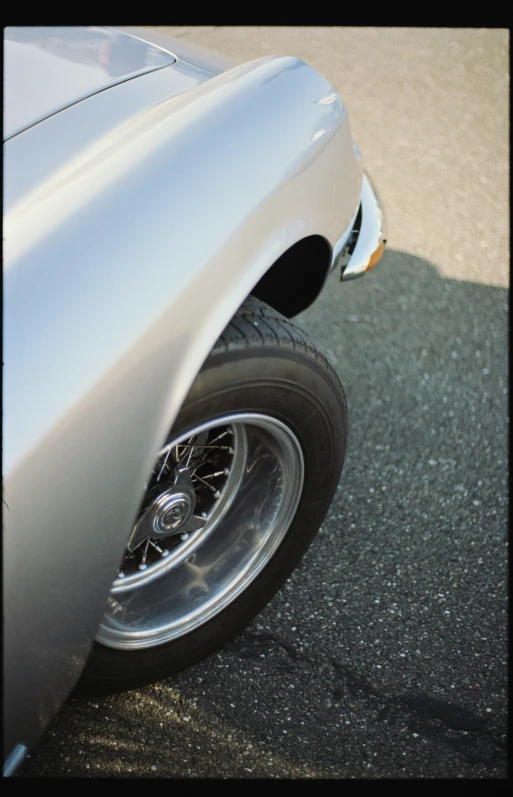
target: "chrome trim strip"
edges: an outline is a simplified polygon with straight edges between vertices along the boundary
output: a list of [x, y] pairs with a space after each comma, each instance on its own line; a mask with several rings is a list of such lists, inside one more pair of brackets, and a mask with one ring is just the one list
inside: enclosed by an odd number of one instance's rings
[[360, 201], [356, 208], [350, 223], [335, 244], [333, 250], [333, 259], [331, 269], [332, 270], [340, 264], [341, 258], [345, 255], [344, 250], [354, 226], [360, 207]]
[[[365, 273], [372, 257], [381, 244], [385, 244], [387, 239], [387, 226], [385, 214], [379, 196], [368, 175], [364, 172], [360, 202], [362, 209], [362, 219], [357, 241], [348, 263], [344, 267], [344, 244], [341, 248], [338, 241], [335, 247], [336, 255], [333, 266], [341, 264], [341, 279], [344, 281], [358, 277]], [[345, 234], [340, 240], [344, 239]]]
[[160, 50], [168, 55], [171, 55], [175, 60], [173, 63], [177, 62], [179, 60], [176, 54], [172, 52], [172, 51], [150, 41], [150, 40], [134, 34], [120, 27], [110, 26], [104, 26], [107, 28], [116, 32], [120, 32], [125, 35], [140, 41], [150, 46]]

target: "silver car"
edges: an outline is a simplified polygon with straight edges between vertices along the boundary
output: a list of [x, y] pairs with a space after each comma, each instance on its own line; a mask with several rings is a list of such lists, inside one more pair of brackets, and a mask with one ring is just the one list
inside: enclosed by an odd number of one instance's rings
[[322, 523], [341, 475], [348, 429], [346, 402], [337, 375], [306, 333], [290, 320], [314, 302], [334, 267], [345, 281], [365, 273], [380, 259], [386, 240], [384, 214], [352, 137], [346, 108], [332, 86], [310, 66], [292, 57], [267, 57], [241, 64], [157, 34], [135, 29], [39, 27], [4, 30], [4, 548], [4, 772], [10, 775], [73, 688], [83, 694], [112, 693], [156, 681], [203, 659], [244, 628], [290, 576]]

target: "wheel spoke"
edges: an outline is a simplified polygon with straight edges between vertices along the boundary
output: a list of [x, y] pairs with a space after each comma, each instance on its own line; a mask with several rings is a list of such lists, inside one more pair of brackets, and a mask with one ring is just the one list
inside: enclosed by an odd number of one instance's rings
[[[202, 480], [203, 480], [229, 474], [226, 471], [229, 469], [223, 469], [225, 470], [218, 471], [214, 473], [205, 475], [202, 475]], [[193, 473], [193, 478], [197, 478], [199, 479], [201, 477], [195, 476]]]
[[167, 463], [169, 457], [171, 452], [171, 448], [170, 448], [166, 455], [164, 462], [157, 478], [156, 481], [159, 482], [165, 467], [166, 467]]
[[186, 464], [187, 467], [189, 464], [194, 451], [194, 445], [192, 445], [189, 452], [187, 460], [185, 464]]
[[[223, 503], [220, 499], [227, 484], [230, 480], [236, 441], [240, 439], [240, 434], [230, 426], [219, 425], [208, 430], [194, 433], [175, 444], [171, 443], [163, 449], [155, 467], [145, 499], [138, 512], [136, 522], [128, 544], [125, 556], [120, 566], [118, 579], [126, 585], [139, 579], [146, 581], [150, 573], [161, 565], [164, 557], [174, 561], [186, 542], [189, 547], [191, 535], [202, 531], [210, 521], [211, 517]], [[171, 514], [165, 522], [171, 524], [167, 527], [162, 525], [166, 512], [172, 512], [173, 496], [176, 496], [175, 507], [189, 503], [182, 521], [178, 520], [175, 531], [172, 525]]]
[[140, 564], [139, 565], [139, 569], [145, 569], [147, 566], [146, 562], [147, 560], [148, 550], [151, 539], [148, 536], [146, 543], [141, 560]]
[[213, 492], [216, 497], [220, 495], [219, 490], [218, 490], [212, 485], [207, 482], [204, 481], [201, 476], [196, 475], [195, 479], [196, 478], [200, 481], [212, 492]]
[[210, 449], [223, 450], [228, 451], [233, 453], [233, 448], [229, 446], [222, 446], [204, 445], [196, 444], [191, 446], [189, 445], [182, 446], [186, 448], [193, 447], [193, 448]]
[[209, 445], [211, 445], [217, 441], [221, 439], [227, 435], [231, 433], [231, 430], [226, 430], [221, 434], [216, 437], [212, 440], [210, 441]]
[[[181, 445], [180, 448], [185, 449], [189, 448], [192, 440], [194, 439], [194, 435], [190, 437], [188, 441], [188, 445]], [[180, 465], [187, 452], [182, 450], [182, 454], [180, 458], [176, 464], [178, 465], [176, 466]]]
[[150, 539], [150, 543], [154, 549], [155, 548], [159, 553], [163, 554], [163, 550], [154, 540]]

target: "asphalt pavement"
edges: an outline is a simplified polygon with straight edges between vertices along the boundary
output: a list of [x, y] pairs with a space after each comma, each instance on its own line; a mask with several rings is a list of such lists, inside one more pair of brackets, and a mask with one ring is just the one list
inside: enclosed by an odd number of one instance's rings
[[82, 776], [338, 778], [501, 778], [506, 776], [507, 612], [509, 174], [508, 31], [486, 29], [267, 28], [169, 28], [173, 35], [244, 60], [271, 54], [295, 54], [321, 71], [340, 93], [349, 110], [353, 134], [386, 205], [390, 245], [381, 263], [365, 278], [340, 285], [335, 273], [318, 302], [297, 319], [329, 356], [345, 386], [350, 416], [350, 440], [342, 478], [331, 508], [315, 542], [285, 587], [243, 635], [205, 662], [176, 677], [124, 695], [89, 701], [68, 700], [20, 771], [21, 776]]

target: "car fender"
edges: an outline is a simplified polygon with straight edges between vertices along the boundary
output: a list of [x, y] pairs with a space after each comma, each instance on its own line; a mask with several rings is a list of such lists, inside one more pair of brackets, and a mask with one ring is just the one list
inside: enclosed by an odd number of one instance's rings
[[6, 712], [10, 719], [5, 750], [20, 742], [32, 744], [78, 678], [89, 651], [155, 457], [207, 355], [230, 318], [272, 263], [293, 244], [311, 234], [323, 236], [332, 247], [354, 217], [362, 185], [362, 165], [355, 155], [345, 106], [328, 82], [304, 62], [288, 57], [271, 57], [236, 66], [194, 88], [146, 108], [94, 140], [13, 202], [4, 197], [4, 362], [4, 562], [4, 598], [10, 608], [5, 619]]

